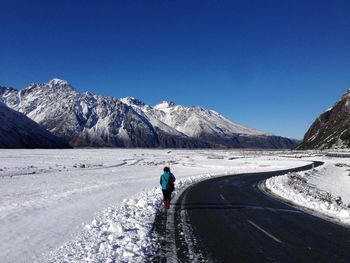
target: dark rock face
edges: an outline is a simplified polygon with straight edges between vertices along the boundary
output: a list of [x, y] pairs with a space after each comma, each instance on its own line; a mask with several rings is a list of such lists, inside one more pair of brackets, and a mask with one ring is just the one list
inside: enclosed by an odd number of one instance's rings
[[216, 112], [199, 107], [187, 107], [168, 102], [164, 102], [152, 107], [132, 97], [121, 99], [96, 95], [88, 92], [82, 93], [76, 92], [68, 82], [56, 78], [47, 83], [41, 84], [33, 84], [22, 90], [18, 90], [11, 88], [0, 88], [0, 98], [11, 108], [24, 114], [41, 125], [53, 134], [75, 147], [125, 147], [130, 148], [134, 147], [153, 148], [267, 148], [271, 149], [290, 148], [295, 147], [295, 142], [287, 138], [280, 137], [233, 123]]
[[9, 108], [0, 102], [0, 148], [67, 148], [70, 146], [61, 139], [55, 136], [46, 130], [41, 126], [24, 115], [16, 111]]
[[321, 114], [314, 122], [306, 133], [304, 137], [303, 141], [296, 149], [319, 149], [342, 148], [350, 148], [350, 90], [348, 90], [342, 97], [340, 101], [335, 104], [334, 107]]

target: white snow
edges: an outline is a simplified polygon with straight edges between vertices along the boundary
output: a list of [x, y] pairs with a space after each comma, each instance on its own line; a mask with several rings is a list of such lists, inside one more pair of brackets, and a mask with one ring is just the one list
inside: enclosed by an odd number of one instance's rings
[[334, 220], [350, 225], [350, 166], [350, 155], [345, 153], [340, 152], [337, 154], [333, 152], [328, 156], [344, 156], [342, 157], [318, 158], [318, 160], [324, 161], [326, 164], [311, 171], [295, 173], [271, 178], [266, 181], [267, 188], [277, 195], [296, 204], [322, 214]]
[[156, 245], [150, 232], [154, 217], [161, 204], [161, 193], [159, 187], [159, 177], [165, 165], [169, 165], [177, 178], [176, 185], [177, 190], [197, 180], [212, 176], [254, 171], [262, 171], [284, 169], [304, 165], [306, 161], [279, 156], [278, 152], [193, 150], [89, 149], [69, 149], [67, 150], [0, 150], [0, 259], [4, 262], [81, 262], [92, 261], [96, 262], [121, 261], [138, 262], [143, 261], [145, 256], [152, 254]]
[[162, 102], [154, 106], [155, 109], [162, 110], [166, 110], [170, 108], [175, 106], [176, 104], [174, 102], [170, 101], [162, 101]]

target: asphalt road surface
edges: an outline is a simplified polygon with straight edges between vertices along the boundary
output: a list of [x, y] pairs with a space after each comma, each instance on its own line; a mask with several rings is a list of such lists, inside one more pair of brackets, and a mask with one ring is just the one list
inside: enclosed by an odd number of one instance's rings
[[[289, 170], [275, 172], [253, 173], [216, 178], [204, 181], [189, 187], [177, 200], [174, 213], [164, 211], [157, 216], [155, 223], [155, 231], [165, 236], [161, 242], [163, 252], [151, 260], [161, 262], [267, 262], [350, 262], [350, 228], [339, 225], [309, 214], [264, 193], [259, 187], [260, 182], [272, 176], [287, 173]], [[305, 166], [293, 170], [309, 170], [312, 166]], [[173, 244], [169, 241], [170, 237], [175, 240]], [[322, 164], [317, 161], [314, 166]]]

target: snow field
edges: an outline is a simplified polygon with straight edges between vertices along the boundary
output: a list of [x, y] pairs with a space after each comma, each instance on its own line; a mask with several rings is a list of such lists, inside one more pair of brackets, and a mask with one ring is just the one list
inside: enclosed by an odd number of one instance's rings
[[160, 206], [162, 197], [159, 187], [159, 178], [165, 165], [170, 166], [177, 179], [176, 186], [179, 189], [205, 177], [246, 172], [278, 170], [305, 165], [306, 161], [288, 157], [289, 153], [277, 152], [206, 150], [88, 149], [69, 149], [65, 150], [0, 150], [0, 247], [0, 259], [4, 262], [73, 262], [130, 261], [137, 262], [152, 254], [157, 245], [150, 233], [154, 217]]

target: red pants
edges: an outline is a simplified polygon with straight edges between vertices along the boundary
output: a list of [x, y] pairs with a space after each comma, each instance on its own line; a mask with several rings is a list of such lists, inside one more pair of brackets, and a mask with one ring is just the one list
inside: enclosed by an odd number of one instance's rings
[[167, 209], [170, 207], [171, 195], [171, 191], [169, 190], [162, 190], [164, 202], [164, 208], [168, 208]]

